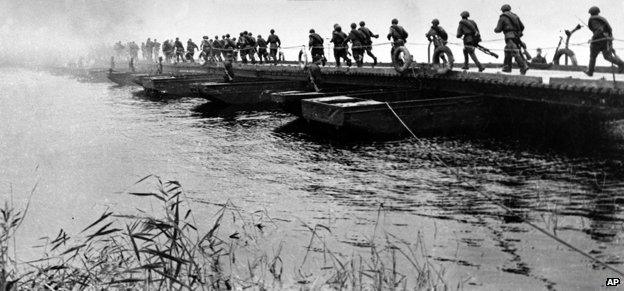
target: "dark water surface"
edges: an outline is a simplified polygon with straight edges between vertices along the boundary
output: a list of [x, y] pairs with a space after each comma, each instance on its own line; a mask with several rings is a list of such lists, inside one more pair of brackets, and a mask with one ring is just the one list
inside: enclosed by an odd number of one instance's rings
[[[592, 154], [575, 155], [537, 150], [516, 142], [455, 137], [425, 137], [421, 146], [409, 140], [382, 142], [337, 142], [309, 135], [288, 124], [296, 119], [288, 114], [271, 112], [241, 112], [230, 114], [203, 114], [194, 110], [204, 100], [187, 98], [164, 102], [142, 98], [138, 88], [116, 87], [109, 83], [81, 83], [69, 77], [53, 76], [45, 72], [0, 68], [0, 196], [21, 206], [26, 202], [30, 189], [38, 182], [28, 217], [18, 236], [19, 256], [29, 258], [39, 252], [30, 248], [42, 236], [56, 234], [61, 227], [69, 231], [79, 231], [108, 207], [130, 211], [147, 205], [123, 193], [137, 180], [149, 174], [180, 181], [207, 223], [214, 220], [211, 203], [223, 203], [229, 200], [249, 212], [266, 209], [271, 216], [281, 218], [279, 225], [288, 255], [295, 259], [310, 238], [301, 222], [322, 224], [332, 228], [336, 249], [346, 252], [361, 245], [372, 232], [381, 202], [386, 212], [380, 223], [388, 231], [408, 241], [416, 241], [420, 232], [432, 262], [444, 269], [445, 277], [450, 286], [480, 289], [594, 289], [604, 285], [606, 278], [615, 275], [506, 214], [465, 183], [477, 184], [481, 190], [498, 196], [501, 203], [522, 213], [532, 221], [582, 249], [620, 269], [624, 269], [624, 178], [623, 161], [618, 138], [597, 142]], [[448, 167], [463, 174], [461, 184]], [[614, 133], [621, 128], [614, 123]]]

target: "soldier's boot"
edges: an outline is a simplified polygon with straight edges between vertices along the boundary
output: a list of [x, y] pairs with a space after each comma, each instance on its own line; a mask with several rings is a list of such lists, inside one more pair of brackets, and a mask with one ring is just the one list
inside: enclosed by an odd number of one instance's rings
[[469, 54], [467, 50], [465, 48], [463, 52], [464, 58], [464, 64], [462, 68], [464, 70], [468, 70], [469, 68]]
[[512, 71], [512, 65], [511, 67], [512, 59], [512, 53], [506, 51], [505, 54], [502, 70], [502, 72], [509, 73]]
[[518, 49], [514, 53], [514, 57], [520, 69], [521, 76], [522, 75], [526, 75], [526, 73], [529, 69], [529, 67], [526, 60]]
[[348, 67], [351, 67], [352, 65], [352, 61], [348, 58], [346, 58], [346, 62]]
[[613, 54], [612, 52], [607, 50], [608, 51], [603, 52], [604, 59], [618, 66], [618, 72], [620, 73], [624, 72], [624, 63], [618, 56]]

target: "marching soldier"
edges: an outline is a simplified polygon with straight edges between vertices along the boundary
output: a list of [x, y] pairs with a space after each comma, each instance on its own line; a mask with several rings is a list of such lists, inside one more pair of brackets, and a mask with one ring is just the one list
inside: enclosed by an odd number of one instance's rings
[[344, 44], [347, 38], [347, 36], [341, 29], [340, 25], [336, 24], [334, 26], [334, 30], [332, 34], [332, 38], [330, 42], [334, 43], [334, 55], [336, 63], [336, 67], [341, 67], [340, 58], [344, 59], [349, 67], [353, 64], [347, 55], [347, 49]]
[[263, 39], [261, 35], [257, 35], [258, 55], [260, 64], [263, 64], [263, 60], [266, 62], [270, 61], [269, 60], [267, 49], [267, 45], [268, 45], [267, 41], [264, 39]]
[[215, 59], [219, 61], [223, 61], [222, 57], [223, 43], [216, 34], [212, 43], [213, 48], [213, 52]]
[[324, 41], [322, 37], [319, 34], [315, 33], [315, 29], [310, 29], [309, 33], [309, 47], [311, 51], [312, 57], [314, 59], [319, 59], [324, 67], [326, 63], [326, 59], [324, 55], [324, 49], [323, 45]]
[[[426, 36], [427, 39], [434, 44], [434, 48], [436, 49], [440, 47], [446, 46], [448, 39], [448, 35], [444, 29], [439, 25], [439, 19], [432, 19], [432, 25]], [[439, 59], [434, 57], [433, 64], [439, 63]], [[447, 61], [443, 54], [441, 57], [443, 61]]]
[[189, 39], [187, 42], [187, 48], [186, 59], [193, 63], [194, 63], [194, 58], [195, 50], [200, 48], [191, 40], [193, 39]]
[[181, 58], [183, 62], [185, 62], [184, 57], [184, 51], [185, 51], [182, 43], [179, 39], [177, 37], [174, 43], [174, 48], [176, 60], [176, 63], [180, 61]]
[[200, 46], [201, 46], [202, 53], [200, 54], [203, 56], [204, 62], [206, 62], [210, 61], [208, 60], [213, 58], [212, 53], [212, 45], [210, 41], [208, 36], [203, 36], [203, 39]]
[[372, 38], [378, 38], [379, 36], [378, 34], [374, 34], [366, 27], [365, 26], [365, 22], [361, 20], [359, 24], [360, 26], [358, 30], [364, 34], [366, 38], [365, 39], [363, 45], [366, 52], [373, 60], [374, 61], [373, 66], [377, 65], [377, 60], [376, 56], [372, 53]]
[[405, 45], [408, 34], [406, 30], [401, 26], [398, 25], [398, 21], [396, 18], [391, 20], [392, 26], [391, 24], [387, 38], [389, 40], [393, 39], [392, 40], [391, 57], [394, 57], [394, 53], [397, 48]]
[[279, 38], [275, 33], [274, 29], [270, 29], [270, 35], [268, 36], [267, 41], [269, 43], [270, 51], [270, 56], [274, 61], [275, 66], [278, 62], [278, 58], [277, 53], [279, 47], [281, 47], [281, 42]]
[[148, 38], [145, 44], [146, 56], [147, 60], [151, 61], [153, 60], [153, 56], [154, 42], [151, 41], [151, 38]]
[[462, 19], [460, 20], [459, 25], [457, 31], [457, 38], [463, 38], [464, 47], [463, 51], [464, 59], [464, 66], [461, 68], [468, 71], [469, 67], [469, 56], [470, 56], [481, 73], [485, 68], [481, 64], [478, 59], [475, 53], [475, 47], [480, 43], [481, 39], [480, 33], [476, 22], [468, 18], [470, 15], [468, 11], [463, 11], [460, 15]]
[[362, 32], [357, 29], [357, 25], [355, 23], [351, 23], [351, 30], [347, 38], [344, 43], [345, 47], [350, 40], [352, 44], [351, 48], [353, 56], [356, 62], [357, 67], [362, 67], [363, 63], [364, 44], [366, 37]]
[[495, 32], [499, 33], [503, 32], [506, 40], [504, 64], [502, 71], [508, 73], [512, 71], [512, 59], [514, 57], [520, 69], [521, 74], [524, 75], [529, 68], [527, 63], [520, 51], [524, 45], [521, 40], [523, 34], [524, 26], [521, 20], [516, 14], [512, 13], [510, 5], [506, 4], [501, 7], [502, 14], [500, 16]]
[[158, 42], [157, 39], [154, 39], [153, 44], [153, 59], [158, 59], [159, 55], [159, 52], [161, 48], [161, 43]]
[[246, 39], [248, 51], [248, 54], [250, 57], [252, 64], [255, 64], [256, 62], [255, 58], [255, 54], [257, 51], [257, 44], [256, 40], [253, 36], [251, 32], [248, 32], [246, 36], [247, 37]]
[[588, 27], [593, 33], [590, 46], [590, 59], [588, 69], [585, 73], [589, 76], [593, 76], [593, 74], [598, 54], [602, 53], [604, 59], [618, 66], [620, 73], [624, 72], [624, 62], [615, 54], [615, 50], [613, 48], [613, 36], [612, 29], [608, 21], [603, 17], [599, 15], [600, 11], [599, 7], [593, 6], [589, 10], [590, 17], [588, 23]]

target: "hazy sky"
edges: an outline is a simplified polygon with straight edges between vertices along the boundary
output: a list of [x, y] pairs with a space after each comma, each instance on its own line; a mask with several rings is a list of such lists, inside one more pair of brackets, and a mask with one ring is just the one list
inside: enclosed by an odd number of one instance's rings
[[[308, 29], [313, 28], [324, 37], [330, 37], [333, 24], [340, 23], [345, 30], [350, 23], [364, 20], [373, 31], [383, 36], [375, 42], [384, 42], [391, 19], [396, 17], [410, 34], [409, 43], [426, 43], [424, 36], [433, 18], [438, 18], [445, 29], [449, 32], [452, 42], [460, 42], [454, 37], [461, 10], [469, 10], [472, 18], [478, 22], [484, 40], [502, 38], [493, 32], [502, 4], [509, 3], [514, 11], [522, 18], [526, 28], [524, 40], [531, 49], [555, 47], [563, 29], [570, 29], [580, 22], [577, 17], [585, 23], [588, 17], [587, 11], [590, 6], [597, 5], [613, 26], [616, 38], [624, 39], [624, 1], [601, 0], [589, 1], [578, 0], [568, 1], [518, 0], [504, 1], [482, 0], [408, 0], [386, 1], [360, 0], [356, 1], [320, 0], [275, 0], [271, 1], [215, 0], [192, 1], [186, 0], [107, 0], [97, 1], [75, 0], [0, 0], [0, 53], [3, 58], [28, 57], [33, 54], [37, 58], [47, 54], [50, 58], [57, 58], [56, 51], [75, 53], [79, 50], [96, 43], [135, 40], [139, 44], [148, 37], [161, 39], [179, 37], [184, 40], [191, 38], [198, 42], [203, 35], [237, 34], [245, 29], [256, 34], [267, 35], [270, 28], [274, 28], [280, 36], [285, 46], [294, 46], [307, 43]], [[418, 61], [426, 60], [426, 47], [412, 44], [408, 47], [415, 54]], [[584, 28], [573, 36], [571, 43], [578, 43], [588, 40], [591, 34]], [[588, 51], [587, 46], [574, 48], [581, 62], [586, 62]], [[388, 53], [388, 47], [378, 47], [374, 50], [386, 60]], [[502, 41], [484, 44], [497, 50], [503, 47]], [[457, 58], [463, 59], [460, 46], [451, 46]], [[481, 55], [482, 61], [494, 61], [494, 59]], [[288, 50], [288, 56], [295, 55], [296, 50]], [[624, 47], [624, 42], [616, 42], [616, 47]], [[552, 50], [547, 51], [548, 55], [552, 57]]]

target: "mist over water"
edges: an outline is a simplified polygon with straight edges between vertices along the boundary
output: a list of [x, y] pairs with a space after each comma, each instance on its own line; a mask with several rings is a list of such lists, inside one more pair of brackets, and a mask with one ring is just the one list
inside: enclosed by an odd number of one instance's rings
[[[214, 36], [229, 33], [234, 36], [245, 30], [266, 36], [271, 28], [275, 29], [286, 47], [307, 44], [309, 28], [314, 28], [323, 37], [330, 38], [334, 23], [340, 23], [345, 31], [350, 23], [364, 20], [369, 28], [381, 36], [373, 42], [384, 44], [391, 18], [397, 18], [410, 34], [408, 46], [419, 62], [426, 61], [427, 51], [425, 35], [433, 18], [438, 18], [449, 34], [451, 42], [462, 42], [454, 37], [461, 10], [468, 10], [479, 25], [484, 40], [500, 39], [501, 35], [493, 32], [500, 13], [499, 8], [506, 1], [522, 19], [526, 27], [524, 40], [531, 50], [540, 47], [545, 48], [544, 53], [551, 58], [563, 29], [571, 29], [580, 22], [586, 23], [588, 16], [587, 11], [590, 6], [597, 5], [613, 27], [615, 39], [624, 39], [624, 3], [617, 1], [546, 1], [532, 0], [490, 1], [482, 0], [472, 1], [450, 0], [443, 1], [421, 0], [376, 1], [372, 0], [346, 1], [317, 0], [203, 1], [165, 1], [159, 0], [149, 1], [111, 0], [97, 1], [75, 0], [25, 0], [0, 2], [0, 59], [5, 62], [38, 63], [60, 63], [75, 60], [81, 55], [87, 55], [89, 49], [103, 44], [110, 45], [117, 41], [135, 41], [139, 45], [149, 37], [161, 40], [178, 37], [185, 42], [189, 37], [198, 43], [203, 35]], [[585, 27], [573, 35], [571, 43], [580, 43], [588, 40], [592, 34]], [[580, 63], [586, 63], [588, 58], [588, 46], [573, 46]], [[375, 47], [374, 52], [385, 61], [389, 60], [388, 45]], [[294, 59], [299, 48], [284, 50], [287, 58]], [[484, 44], [491, 48], [500, 49], [505, 45], [500, 41]], [[450, 45], [455, 55], [461, 57], [461, 45]], [[483, 55], [482, 62], [498, 61]], [[615, 42], [616, 47], [624, 47], [624, 42]], [[599, 64], [606, 64], [600, 57]]]

